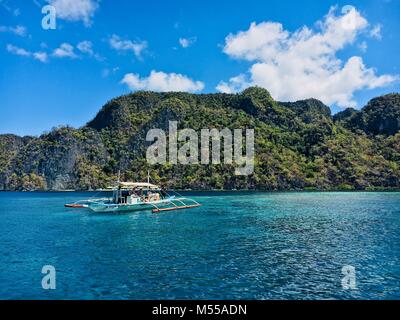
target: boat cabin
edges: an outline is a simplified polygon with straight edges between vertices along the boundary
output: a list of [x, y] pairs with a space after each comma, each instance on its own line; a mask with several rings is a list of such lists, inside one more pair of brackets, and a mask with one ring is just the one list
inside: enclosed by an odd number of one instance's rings
[[120, 204], [127, 204], [131, 205], [141, 203], [159, 201], [165, 198], [167, 194], [159, 186], [149, 183], [127, 182], [119, 182], [117, 186], [113, 188], [113, 203]]

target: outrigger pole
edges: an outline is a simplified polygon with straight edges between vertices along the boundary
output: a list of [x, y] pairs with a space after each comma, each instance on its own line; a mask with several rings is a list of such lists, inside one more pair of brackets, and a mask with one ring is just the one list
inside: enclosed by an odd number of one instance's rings
[[[202, 205], [196, 201], [196, 200], [183, 197], [182, 195], [175, 191], [171, 191], [173, 192], [181, 198], [172, 198], [172, 197], [168, 192], [164, 191], [171, 199], [168, 203], [173, 205], [173, 207], [167, 207], [165, 208], [159, 207], [155, 204], [151, 204], [154, 208], [153, 210], [152, 208], [152, 213], [157, 213], [165, 211], [170, 211], [177, 210], [194, 208], [199, 207]], [[183, 201], [189, 201], [193, 203], [194, 204], [188, 204]], [[178, 204], [174, 203], [176, 202], [180, 203]]]
[[[169, 211], [185, 209], [193, 208], [201, 206], [201, 204], [194, 200], [185, 198], [181, 195], [175, 191], [173, 191], [174, 193], [180, 197], [181, 198], [172, 198], [170, 194], [164, 190], [164, 191], [171, 199], [168, 203], [173, 205], [173, 207], [168, 207], [164, 208], [160, 207], [155, 204], [151, 204], [154, 208], [153, 210], [152, 208], [152, 213], [157, 213], [165, 211]], [[150, 184], [150, 170], [148, 170], [147, 173], [147, 183]], [[187, 204], [183, 201], [190, 201], [194, 204]], [[177, 202], [181, 204], [181, 205], [176, 204], [175, 202]]]
[[174, 206], [175, 207], [160, 208], [154, 205], [158, 209], [154, 209], [153, 208], [152, 213], [156, 213], [166, 211], [171, 211], [185, 209], [193, 208], [201, 206], [199, 203], [191, 205], [177, 206], [175, 203], [171, 202]]

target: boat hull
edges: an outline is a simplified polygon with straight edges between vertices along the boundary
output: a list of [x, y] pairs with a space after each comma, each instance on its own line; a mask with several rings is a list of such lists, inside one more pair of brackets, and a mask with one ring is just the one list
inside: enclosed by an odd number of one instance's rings
[[170, 205], [174, 198], [168, 199], [146, 203], [146, 202], [139, 203], [133, 204], [129, 204], [95, 203], [90, 203], [88, 208], [95, 212], [113, 213], [124, 212], [130, 212], [139, 211], [152, 210], [156, 208]]
[[104, 213], [113, 212], [128, 212], [139, 211], [150, 210], [155, 207], [151, 206], [153, 205], [145, 204], [137, 204], [133, 205], [90, 205], [88, 206], [92, 211], [97, 212], [106, 212]]

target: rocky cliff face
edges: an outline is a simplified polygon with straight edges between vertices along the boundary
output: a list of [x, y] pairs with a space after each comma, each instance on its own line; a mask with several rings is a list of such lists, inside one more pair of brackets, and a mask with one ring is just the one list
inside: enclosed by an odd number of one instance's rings
[[371, 100], [363, 109], [359, 111], [352, 109], [348, 109], [336, 115], [336, 119], [342, 123], [341, 124], [350, 130], [362, 130], [368, 134], [377, 135], [381, 134], [386, 135], [395, 135], [400, 129], [400, 94], [389, 94]]
[[[108, 186], [120, 169], [124, 179], [140, 180], [145, 179], [148, 168], [152, 173], [152, 180], [168, 187], [200, 189], [261, 189], [266, 190], [329, 189], [367, 189], [400, 188], [400, 94], [391, 94], [373, 99], [360, 111], [348, 109], [332, 117], [330, 109], [318, 100], [312, 99], [295, 102], [281, 103], [273, 100], [268, 91], [260, 88], [249, 88], [241, 94], [204, 94], [139, 92], [113, 99], [106, 104], [92, 121], [82, 128], [61, 127], [39, 137], [18, 137], [14, 135], [0, 135], [0, 190], [37, 190], [93, 189]], [[145, 153], [149, 143], [145, 141], [147, 130], [158, 128], [168, 131], [168, 123], [173, 120], [178, 121], [180, 129], [191, 128], [199, 131], [204, 128], [255, 129], [256, 166], [254, 174], [247, 177], [235, 176], [233, 165], [160, 165], [150, 166], [145, 159]]]

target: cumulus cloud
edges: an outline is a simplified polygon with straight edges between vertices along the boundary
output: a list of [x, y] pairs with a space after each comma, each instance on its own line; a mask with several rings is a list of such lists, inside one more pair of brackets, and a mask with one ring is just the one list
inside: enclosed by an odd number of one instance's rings
[[147, 48], [147, 42], [145, 41], [137, 41], [125, 40], [121, 39], [118, 35], [113, 34], [109, 40], [110, 47], [118, 51], [123, 52], [133, 52], [136, 57], [136, 58], [140, 59], [141, 57], [142, 52]]
[[25, 49], [9, 44], [8, 44], [6, 48], [7, 48], [7, 51], [13, 54], [21, 56], [30, 56], [31, 54], [30, 52]]
[[75, 47], [69, 43], [62, 43], [60, 46], [49, 53], [45, 51], [47, 51], [47, 44], [43, 43], [40, 44], [41, 50], [33, 52], [10, 44], [7, 45], [7, 51], [13, 54], [21, 56], [31, 57], [42, 62], [47, 62], [50, 57], [57, 58], [66, 58], [75, 59], [83, 57], [77, 53], [85, 54], [90, 57], [93, 57], [98, 60], [102, 62], [103, 58], [93, 50], [93, 46], [92, 42], [88, 41], [81, 41]]
[[191, 37], [193, 38], [179, 38], [179, 43], [183, 48], [187, 48], [193, 44], [197, 41], [197, 38], [195, 37]]
[[362, 52], [366, 52], [368, 48], [368, 46], [366, 42], [367, 41], [365, 41], [361, 42], [358, 46], [359, 48]]
[[144, 90], [164, 92], [170, 91], [179, 92], [195, 92], [203, 90], [204, 86], [204, 83], [200, 81], [195, 81], [186, 76], [181, 74], [171, 73], [158, 72], [153, 70], [148, 77], [141, 78], [138, 74], [129, 73], [125, 75], [121, 82], [125, 84], [132, 90]]
[[71, 44], [67, 43], [62, 43], [59, 48], [57, 48], [54, 50], [52, 55], [55, 57], [60, 58], [66, 58], [64, 57], [73, 58], [71, 59], [77, 58], [77, 56], [74, 51], [74, 48]]
[[[354, 43], [359, 35], [368, 31], [370, 27], [367, 20], [354, 8], [342, 15], [337, 15], [333, 7], [322, 21], [318, 22], [318, 30], [312, 30], [306, 26], [292, 33], [284, 29], [280, 23], [270, 22], [264, 22], [257, 24], [253, 22], [248, 30], [228, 35], [225, 40], [224, 52], [232, 58], [250, 61], [252, 65], [247, 73], [232, 78], [227, 82], [221, 81], [217, 87], [220, 92], [236, 92], [251, 85], [257, 85], [268, 89], [275, 98], [281, 100], [295, 100], [313, 97], [321, 100], [328, 105], [336, 104], [342, 107], [356, 106], [353, 96], [354, 92], [364, 89], [371, 89], [384, 86], [398, 79], [398, 76], [386, 75], [377, 75], [375, 69], [366, 67], [361, 57], [354, 56], [343, 62], [336, 56], [337, 52], [349, 45]], [[377, 34], [377, 30], [372, 33]]]
[[47, 62], [48, 60], [48, 56], [46, 52], [41, 51], [39, 52], [34, 52], [33, 55], [34, 59], [38, 60], [42, 62]]
[[104, 59], [101, 55], [95, 52], [93, 48], [93, 43], [90, 41], [87, 40], [79, 42], [76, 46], [76, 48], [81, 52], [100, 61], [103, 61]]
[[241, 73], [241, 75], [230, 78], [228, 82], [222, 81], [217, 85], [216, 89], [221, 92], [226, 93], [233, 93], [242, 91], [251, 85], [247, 80], [245, 75]]
[[21, 25], [18, 25], [14, 27], [12, 26], [0, 26], [0, 32], [9, 32], [19, 36], [25, 36], [27, 32], [27, 28]]
[[86, 53], [90, 55], [93, 55], [94, 53], [92, 46], [93, 48], [93, 46], [91, 41], [82, 41], [77, 44], [77, 49], [84, 53]]
[[95, 12], [99, 6], [99, 2], [96, 0], [47, 0], [48, 3], [56, 8], [57, 18], [64, 19], [70, 21], [83, 21], [84, 25], [87, 27], [91, 26], [93, 17]]
[[42, 62], [47, 62], [48, 58], [47, 54], [44, 52], [38, 51], [40, 52], [31, 52], [23, 48], [18, 47], [11, 44], [8, 44], [6, 47], [7, 51], [15, 55], [26, 57], [33, 57], [33, 58]]
[[381, 31], [382, 27], [379, 23], [378, 25], [376, 25], [371, 29], [369, 35], [370, 33], [370, 36], [379, 40], [382, 39]]

